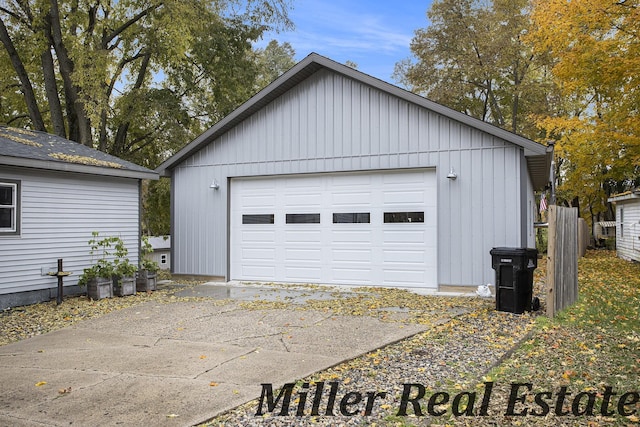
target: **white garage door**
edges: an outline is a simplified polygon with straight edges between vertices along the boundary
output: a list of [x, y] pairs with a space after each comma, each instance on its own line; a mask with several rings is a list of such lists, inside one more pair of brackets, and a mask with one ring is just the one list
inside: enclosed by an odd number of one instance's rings
[[395, 286], [404, 287], [437, 288], [437, 203], [435, 170], [411, 170], [366, 173], [296, 175], [262, 178], [239, 178], [231, 180], [231, 243], [231, 279], [283, 282]]

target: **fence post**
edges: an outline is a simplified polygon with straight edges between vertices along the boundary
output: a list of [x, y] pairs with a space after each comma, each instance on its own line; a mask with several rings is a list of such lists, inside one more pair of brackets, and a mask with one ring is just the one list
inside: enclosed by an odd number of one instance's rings
[[555, 290], [556, 285], [555, 280], [555, 262], [556, 258], [555, 254], [556, 248], [556, 205], [549, 205], [548, 210], [548, 236], [547, 259], [546, 285], [547, 289], [546, 302], [546, 308], [547, 316], [551, 318], [555, 317], [555, 309], [556, 305]]
[[558, 311], [574, 303], [577, 299], [578, 294], [577, 271], [577, 261], [579, 256], [578, 243], [578, 217], [576, 208], [568, 208], [551, 205], [549, 209], [548, 221], [549, 225], [548, 230], [547, 280], [547, 313], [548, 317], [554, 317]]
[[578, 258], [585, 257], [586, 251], [589, 241], [589, 231], [586, 222], [583, 218], [578, 218]]

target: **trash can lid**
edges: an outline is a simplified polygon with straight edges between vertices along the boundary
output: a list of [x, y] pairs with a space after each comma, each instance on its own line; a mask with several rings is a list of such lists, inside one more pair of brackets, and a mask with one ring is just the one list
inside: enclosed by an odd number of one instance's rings
[[537, 254], [537, 249], [533, 248], [526, 248], [504, 247], [491, 248], [490, 255], [507, 256], [511, 255], [516, 256], [520, 256], [530, 254], [530, 255]]

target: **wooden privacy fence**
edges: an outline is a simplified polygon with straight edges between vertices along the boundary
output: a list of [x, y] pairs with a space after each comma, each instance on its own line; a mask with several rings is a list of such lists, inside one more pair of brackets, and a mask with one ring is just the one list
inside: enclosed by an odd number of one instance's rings
[[547, 277], [546, 281], [547, 289], [546, 308], [548, 317], [554, 317], [557, 312], [576, 302], [578, 295], [578, 281], [577, 277], [578, 271], [577, 263], [579, 254], [578, 247], [578, 208], [569, 208], [550, 205], [548, 213], [548, 239], [547, 262]]

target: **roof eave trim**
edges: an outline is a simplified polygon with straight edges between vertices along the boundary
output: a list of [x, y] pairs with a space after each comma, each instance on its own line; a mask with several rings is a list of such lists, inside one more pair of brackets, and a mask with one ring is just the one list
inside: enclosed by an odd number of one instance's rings
[[70, 172], [93, 175], [119, 177], [126, 178], [159, 180], [158, 173], [151, 171], [147, 172], [122, 169], [100, 167], [80, 164], [74, 164], [62, 162], [40, 160], [6, 156], [0, 156], [0, 164], [4, 165], [64, 172]]

